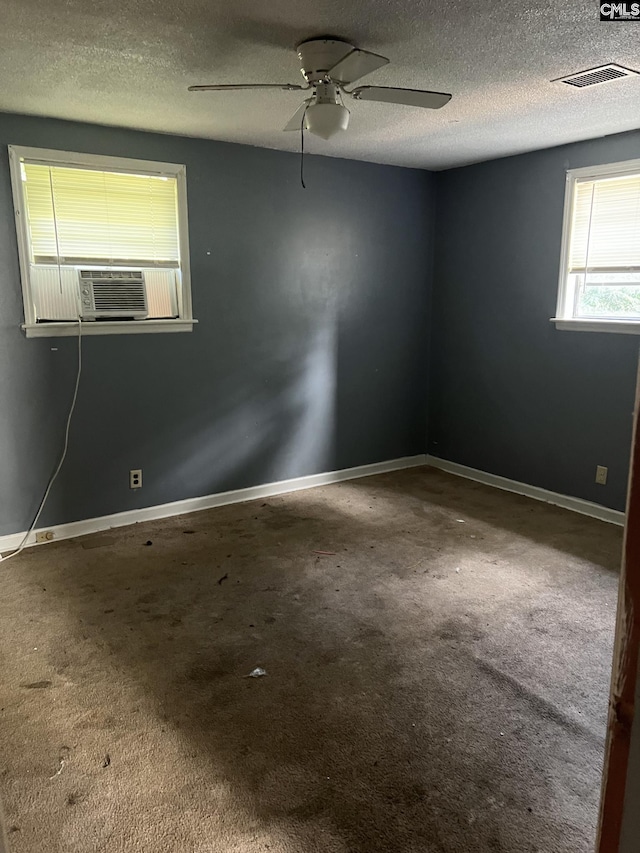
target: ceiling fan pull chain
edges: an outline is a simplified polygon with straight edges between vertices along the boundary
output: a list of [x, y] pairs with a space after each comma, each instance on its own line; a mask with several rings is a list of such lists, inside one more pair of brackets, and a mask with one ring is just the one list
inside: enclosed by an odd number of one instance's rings
[[304, 129], [306, 114], [306, 108], [302, 117], [300, 131], [301, 129], [301, 148], [300, 152], [301, 156], [300, 161], [300, 176], [301, 184], [302, 188], [306, 189], [306, 185], [304, 179]]

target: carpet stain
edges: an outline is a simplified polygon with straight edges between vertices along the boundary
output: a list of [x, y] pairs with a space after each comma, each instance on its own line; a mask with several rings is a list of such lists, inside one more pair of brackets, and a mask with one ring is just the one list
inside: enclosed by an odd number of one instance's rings
[[228, 676], [233, 674], [231, 666], [222, 664], [214, 664], [210, 665], [204, 664], [200, 664], [192, 667], [186, 674], [186, 679], [197, 684], [207, 684]]
[[73, 806], [77, 805], [83, 801], [84, 796], [81, 792], [77, 791], [72, 791], [67, 795], [66, 802], [67, 806]]

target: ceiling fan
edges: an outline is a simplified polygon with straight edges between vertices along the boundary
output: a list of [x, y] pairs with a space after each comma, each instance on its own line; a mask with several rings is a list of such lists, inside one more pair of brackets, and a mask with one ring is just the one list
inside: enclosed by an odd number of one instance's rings
[[333, 38], [315, 38], [303, 42], [296, 48], [306, 85], [288, 84], [242, 84], [198, 85], [190, 86], [188, 91], [225, 91], [251, 89], [268, 89], [312, 91], [311, 95], [299, 107], [284, 128], [285, 131], [299, 131], [303, 128], [316, 135], [326, 139], [347, 128], [350, 114], [343, 102], [343, 95], [348, 95], [356, 100], [398, 104], [431, 109], [442, 108], [451, 98], [451, 94], [412, 89], [377, 86], [360, 86], [350, 90], [344, 88], [390, 62], [387, 58], [355, 47], [346, 41]]

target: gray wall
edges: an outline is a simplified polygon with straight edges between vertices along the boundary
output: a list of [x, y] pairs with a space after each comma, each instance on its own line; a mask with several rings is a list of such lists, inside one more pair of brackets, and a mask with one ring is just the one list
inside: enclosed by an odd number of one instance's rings
[[[625, 335], [559, 331], [548, 320], [555, 315], [566, 169], [639, 157], [640, 132], [633, 132], [452, 170], [438, 175], [429, 429], [429, 452], [437, 456], [492, 473], [624, 510], [639, 338]], [[594, 483], [596, 464], [609, 467], [608, 485], [599, 486]]]
[[[0, 116], [0, 535], [27, 528], [59, 452], [75, 375], [76, 343], [73, 339], [26, 340], [19, 329], [22, 313], [6, 147], [10, 143], [185, 163], [187, 171], [194, 311], [199, 323], [194, 333], [91, 338], [84, 340], [84, 371], [67, 460], [40, 525], [71, 521], [246, 486], [424, 452], [433, 207], [433, 175], [423, 172], [320, 157], [306, 158], [306, 191], [300, 187], [298, 156], [268, 150], [26, 117]], [[140, 467], [145, 471], [142, 491], [128, 489], [128, 469]]]
[[[74, 378], [76, 345], [71, 339], [26, 340], [18, 328], [22, 313], [5, 144], [12, 143], [187, 163], [194, 308], [200, 325], [190, 334], [90, 338], [84, 341], [85, 369], [68, 458], [41, 522], [47, 525], [425, 451], [427, 381], [429, 380], [429, 451], [443, 458], [620, 509], [624, 507], [638, 338], [631, 336], [557, 331], [549, 321], [555, 310], [565, 169], [636, 156], [640, 133], [631, 133], [486, 163], [438, 174], [311, 156], [306, 160], [307, 191], [299, 186], [299, 158], [282, 152], [26, 117], [0, 115], [0, 340], [0, 534], [21, 531], [30, 521], [59, 450]], [[127, 473], [134, 466], [144, 469], [144, 489], [129, 491]], [[609, 466], [608, 486], [593, 483], [596, 463]], [[435, 218], [435, 276], [431, 307], [432, 236]]]

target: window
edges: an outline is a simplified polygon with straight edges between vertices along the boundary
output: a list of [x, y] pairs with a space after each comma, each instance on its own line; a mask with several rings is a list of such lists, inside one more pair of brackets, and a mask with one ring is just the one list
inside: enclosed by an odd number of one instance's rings
[[555, 322], [558, 327], [634, 333], [640, 334], [640, 159], [610, 165], [569, 171], [567, 175], [558, 304]]
[[83, 319], [83, 334], [191, 330], [192, 322], [187, 224], [185, 167], [181, 165], [9, 146], [27, 337], [75, 334], [79, 318]]

